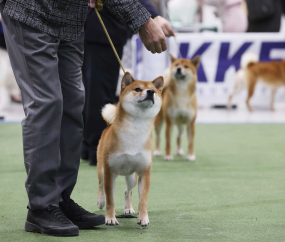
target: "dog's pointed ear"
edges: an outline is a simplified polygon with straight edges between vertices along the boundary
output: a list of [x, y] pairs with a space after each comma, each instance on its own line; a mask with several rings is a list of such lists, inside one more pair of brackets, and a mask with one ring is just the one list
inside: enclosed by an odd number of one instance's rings
[[157, 78], [152, 82], [155, 87], [159, 90], [162, 91], [163, 89], [164, 82], [164, 78], [161, 76], [160, 76]]
[[126, 87], [135, 81], [131, 74], [128, 72], [127, 71], [123, 77], [121, 84], [121, 90], [125, 89]]
[[198, 55], [196, 56], [191, 60], [193, 64], [196, 68], [197, 70], [199, 68], [200, 64], [200, 56]]
[[169, 54], [171, 59], [171, 63], [172, 63], [177, 60], [176, 59], [172, 54]]

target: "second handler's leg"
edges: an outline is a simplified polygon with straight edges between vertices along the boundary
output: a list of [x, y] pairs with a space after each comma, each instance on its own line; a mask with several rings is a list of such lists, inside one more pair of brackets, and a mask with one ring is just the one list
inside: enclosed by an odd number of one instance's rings
[[[96, 155], [97, 151], [97, 147], [102, 133], [106, 127], [106, 123], [102, 117], [101, 111], [104, 105], [110, 103], [114, 104], [118, 101], [116, 94], [117, 85], [120, 67], [112, 48], [109, 44], [102, 44], [85, 42], [85, 49], [83, 71], [83, 76], [86, 93], [86, 100], [84, 114], [85, 123], [84, 124], [85, 128], [84, 133], [83, 150], [88, 152], [88, 156], [90, 165], [96, 165], [97, 163]], [[118, 53], [121, 59], [123, 50], [123, 46], [115, 46]]]

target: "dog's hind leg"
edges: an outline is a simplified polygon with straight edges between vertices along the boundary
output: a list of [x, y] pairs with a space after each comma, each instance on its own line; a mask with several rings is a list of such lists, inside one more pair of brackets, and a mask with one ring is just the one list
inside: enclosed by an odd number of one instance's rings
[[104, 171], [102, 166], [99, 162], [98, 164], [97, 171], [99, 181], [99, 185], [97, 201], [97, 205], [99, 209], [103, 209], [103, 208], [105, 205], [106, 199], [104, 189], [103, 183], [104, 177]]
[[195, 119], [194, 117], [192, 121], [191, 119], [191, 123], [188, 125], [187, 130], [189, 146], [188, 147], [188, 151], [187, 160], [190, 161], [195, 161], [196, 159], [194, 152], [194, 143], [195, 127]]
[[270, 107], [273, 112], [275, 110], [274, 106], [274, 102], [275, 96], [277, 89], [274, 88], [274, 90], [273, 88], [271, 94], [271, 98]]
[[232, 100], [234, 96], [243, 90], [246, 86], [246, 76], [243, 70], [239, 70], [236, 75], [236, 79], [234, 89], [232, 93], [230, 94], [227, 106], [228, 109], [231, 109]]
[[154, 152], [154, 156], [161, 156], [160, 145], [160, 134], [163, 123], [163, 116], [162, 109], [157, 116], [156, 115], [154, 126], [155, 126], [156, 140], [156, 147]]
[[247, 83], [249, 83], [248, 86], [248, 96], [246, 102], [248, 109], [251, 112], [253, 112], [253, 110], [249, 103], [250, 100], [254, 93], [255, 85], [256, 85], [256, 81], [253, 79], [252, 79]]
[[236, 85], [233, 92], [231, 93], [233, 94], [230, 94], [227, 106], [228, 109], [231, 109], [232, 108], [231, 104], [232, 106], [232, 100], [235, 95], [239, 93], [242, 89], [243, 88], [241, 88]]
[[184, 155], [184, 152], [181, 146], [181, 139], [183, 131], [184, 126], [183, 125], [179, 125], [178, 128], [177, 144], [177, 155]]
[[133, 174], [129, 176], [125, 176], [125, 180], [126, 180], [127, 187], [125, 191], [125, 206], [124, 213], [127, 214], [134, 214], [135, 212], [132, 205], [132, 189], [136, 186], [137, 182], [137, 176], [135, 172], [134, 174]]
[[170, 118], [168, 117], [166, 117], [166, 127], [165, 131], [166, 139], [166, 151], [165, 158], [163, 158], [167, 161], [172, 161], [173, 159], [173, 157], [171, 151], [171, 137], [173, 125]]
[[233, 92], [230, 94], [227, 106], [228, 109], [231, 109], [232, 100], [234, 96], [238, 91], [238, 86], [236, 82]]

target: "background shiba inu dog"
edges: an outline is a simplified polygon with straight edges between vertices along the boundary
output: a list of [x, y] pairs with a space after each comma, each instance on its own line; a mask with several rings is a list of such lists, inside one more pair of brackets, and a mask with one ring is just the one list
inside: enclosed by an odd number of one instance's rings
[[176, 59], [171, 55], [172, 66], [166, 74], [165, 80], [166, 84], [163, 93], [163, 102], [161, 111], [155, 120], [155, 129], [157, 138], [156, 143], [156, 148], [154, 154], [156, 156], [161, 156], [160, 147], [160, 133], [163, 122], [165, 119], [166, 127], [166, 147], [165, 160], [173, 160], [173, 157], [171, 153], [171, 134], [173, 126], [177, 124], [179, 132], [177, 139], [177, 154], [183, 156], [184, 152], [181, 146], [181, 138], [184, 125], [186, 125], [187, 129], [189, 145], [188, 148], [187, 160], [191, 161], [195, 161], [194, 146], [195, 123], [197, 112], [196, 83], [197, 81], [197, 72], [200, 62], [200, 57], [196, 56], [193, 60], [183, 59]]
[[253, 110], [249, 102], [254, 93], [255, 87], [258, 81], [261, 81], [272, 90], [271, 101], [270, 106], [271, 110], [274, 110], [274, 97], [276, 92], [278, 88], [285, 85], [285, 60], [277, 62], [278, 61], [270, 62], [258, 62], [258, 56], [251, 53], [247, 53], [242, 56], [241, 65], [241, 69], [237, 72], [236, 77], [236, 81], [233, 93], [229, 96], [228, 107], [229, 109], [231, 106], [231, 101], [234, 96], [235, 95], [242, 90], [246, 88], [248, 89], [248, 96], [246, 102], [249, 111], [252, 112]]
[[135, 212], [132, 205], [132, 190], [135, 186], [137, 182], [137, 174], [138, 176], [139, 202], [137, 223], [146, 227], [149, 223], [147, 208], [147, 202], [150, 183], [150, 176], [152, 164], [152, 132], [154, 117], [159, 113], [162, 103], [162, 98], [161, 94], [163, 86], [163, 77], [159, 77], [152, 82], [147, 82], [134, 80], [130, 74], [126, 73], [123, 78], [121, 86], [122, 88], [119, 102], [117, 106], [109, 104], [104, 107], [102, 113], [103, 117], [109, 126], [104, 130], [99, 143], [97, 155], [98, 163], [98, 168], [99, 188], [97, 204], [101, 210], [104, 206], [106, 200], [106, 225], [118, 225], [115, 215], [114, 196], [115, 184], [115, 180], [118, 175], [125, 176], [127, 187], [125, 191], [125, 214], [131, 214]]

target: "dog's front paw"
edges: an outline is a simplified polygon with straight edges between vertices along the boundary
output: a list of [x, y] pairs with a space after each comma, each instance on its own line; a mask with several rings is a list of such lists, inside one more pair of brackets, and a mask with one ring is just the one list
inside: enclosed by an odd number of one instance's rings
[[248, 107], [249, 112], [253, 113], [251, 112], [255, 111], [250, 107]]
[[184, 154], [184, 150], [181, 148], [177, 150], [177, 155], [179, 156], [183, 156]]
[[232, 109], [232, 106], [230, 102], [227, 104], [227, 108], [228, 110]]
[[105, 220], [105, 224], [108, 225], [118, 225], [119, 224], [116, 218], [117, 217], [110, 217], [106, 216]]
[[187, 161], [195, 161], [196, 160], [196, 156], [194, 155], [188, 155], [187, 157]]
[[140, 226], [145, 227], [149, 225], [149, 219], [148, 215], [144, 215], [146, 216], [138, 216], [137, 224], [142, 225]]
[[170, 156], [165, 156], [164, 160], [167, 161], [173, 161], [174, 159], [172, 155], [168, 155]]
[[134, 214], [135, 212], [133, 208], [127, 208], [129, 209], [124, 209], [124, 214]]
[[160, 150], [155, 150], [153, 154], [153, 155], [157, 157], [162, 155]]

